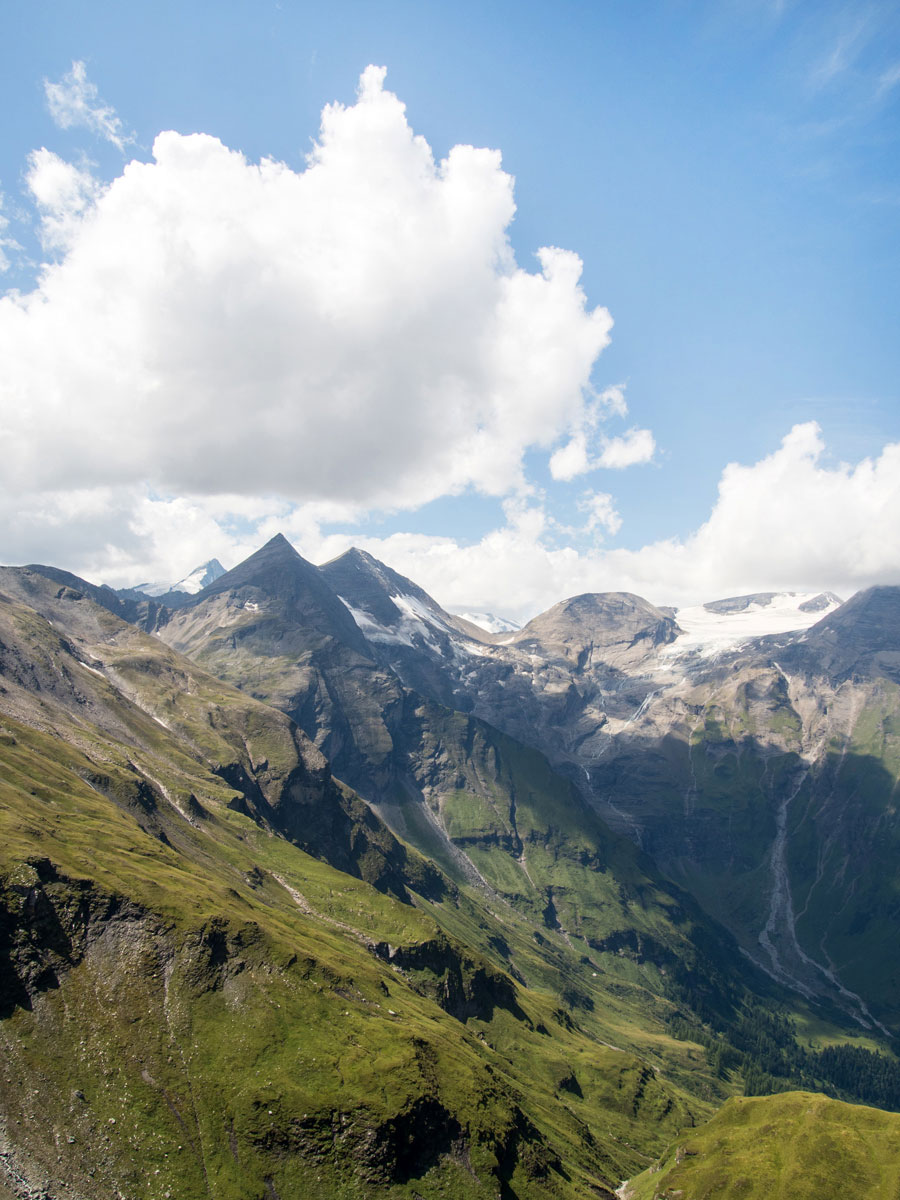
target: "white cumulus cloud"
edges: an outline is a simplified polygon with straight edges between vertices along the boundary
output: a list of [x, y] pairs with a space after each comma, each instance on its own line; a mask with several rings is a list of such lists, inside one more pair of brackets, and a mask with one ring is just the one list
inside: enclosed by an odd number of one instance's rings
[[9, 220], [3, 212], [5, 201], [4, 195], [0, 191], [0, 274], [8, 270], [11, 264], [7, 251], [15, 253], [21, 249], [19, 243], [7, 233], [9, 226]]
[[585, 533], [595, 534], [599, 531], [604, 530], [613, 535], [617, 533], [622, 525], [622, 520], [615, 508], [614, 499], [609, 493], [605, 493], [588, 491], [584, 493], [577, 503], [577, 508], [587, 516], [583, 529]]
[[566, 444], [555, 451], [550, 458], [549, 466], [552, 477], [557, 480], [568, 481], [581, 474], [601, 468], [612, 469], [623, 469], [630, 466], [652, 462], [656, 449], [655, 440], [650, 430], [633, 428], [621, 436], [595, 438], [595, 446], [591, 446], [588, 433], [583, 430], [575, 432]]
[[[403, 104], [383, 86], [385, 70], [370, 66], [363, 75], [355, 104], [326, 106], [318, 139], [302, 171], [268, 159], [253, 164], [212, 136], [160, 133], [150, 162], [133, 161], [107, 186], [45, 149], [32, 154], [28, 175], [46, 246], [58, 251], [33, 292], [0, 297], [0, 427], [5, 447], [4, 485], [24, 512], [44, 493], [141, 486], [160, 496], [197, 496], [236, 492], [299, 504], [339, 504], [348, 510], [409, 508], [469, 488], [501, 497], [523, 489], [525, 452], [550, 448], [595, 405], [590, 374], [613, 324], [607, 310], [587, 305], [578, 255], [560, 248], [541, 248], [536, 271], [517, 265], [506, 234], [514, 213], [513, 184], [496, 151], [456, 145], [440, 163], [408, 124]], [[96, 99], [79, 63], [69, 78], [48, 90], [60, 112], [80, 112]]]
[[632, 428], [625, 435], [603, 439], [600, 453], [596, 460], [597, 465], [607, 468], [622, 469], [633, 465], [649, 463], [653, 458], [656, 449], [654, 437], [649, 430]]
[[816, 422], [795, 425], [777, 450], [754, 465], [729, 464], [723, 472], [716, 504], [710, 518], [685, 545], [685, 553], [693, 562], [699, 581], [720, 579], [741, 590], [754, 580], [765, 580], [771, 588], [791, 588], [807, 582], [814, 587], [828, 587], [844, 595], [876, 583], [900, 583], [900, 443], [887, 444], [876, 459], [867, 458], [856, 464], [828, 464], [822, 431]]
[[655, 440], [649, 430], [632, 428], [623, 435], [610, 437], [599, 432], [601, 424], [613, 417], [625, 417], [627, 413], [624, 385], [616, 385], [606, 389], [584, 405], [577, 419], [570, 428], [568, 441], [553, 452], [549, 461], [550, 474], [556, 480], [569, 481], [579, 475], [602, 468], [609, 469], [623, 469], [630, 466], [651, 462], [656, 450]]

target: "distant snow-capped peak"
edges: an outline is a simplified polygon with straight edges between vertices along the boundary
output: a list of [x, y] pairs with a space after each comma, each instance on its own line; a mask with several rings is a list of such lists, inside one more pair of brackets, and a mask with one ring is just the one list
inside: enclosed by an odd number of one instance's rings
[[173, 584], [165, 583], [141, 583], [134, 589], [152, 597], [159, 597], [172, 592], [179, 592], [193, 595], [198, 593], [226, 573], [218, 559], [214, 558], [197, 567], [181, 580]]
[[197, 593], [214, 582], [226, 573], [225, 569], [217, 559], [214, 558], [195, 568], [188, 576], [171, 586], [169, 590], [187, 593], [192, 595]]

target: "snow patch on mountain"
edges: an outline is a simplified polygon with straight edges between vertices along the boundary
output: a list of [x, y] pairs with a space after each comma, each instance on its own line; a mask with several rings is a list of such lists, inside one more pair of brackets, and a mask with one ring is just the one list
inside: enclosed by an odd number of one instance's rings
[[169, 585], [156, 582], [148, 582], [146, 581], [136, 584], [133, 589], [126, 589], [128, 590], [142, 593], [144, 596], [155, 597], [161, 596], [169, 592], [171, 589]]
[[709, 657], [757, 638], [807, 629], [840, 605], [839, 598], [828, 593], [805, 593], [785, 592], [721, 601], [678, 609], [674, 617], [683, 633], [660, 651], [660, 658], [670, 658], [693, 652]]
[[453, 610], [454, 614], [475, 625], [489, 633], [512, 633], [517, 632], [521, 629], [520, 625], [506, 618], [489, 613]]
[[393, 603], [404, 613], [408, 621], [416, 622], [422, 625], [440, 628], [447, 633], [453, 633], [451, 629], [440, 617], [421, 601], [413, 596], [401, 594], [393, 594], [391, 598]]
[[403, 645], [415, 648], [424, 642], [443, 655], [443, 651], [435, 635], [439, 631], [446, 635], [455, 636], [455, 631], [418, 597], [396, 592], [389, 597], [398, 614], [398, 620], [388, 625], [380, 622], [363, 609], [355, 607], [343, 596], [338, 597], [350, 612], [364, 636], [372, 642]]
[[402, 645], [413, 647], [414, 643], [407, 632], [401, 628], [390, 628], [380, 623], [364, 610], [353, 606], [345, 597], [338, 597], [348, 610], [362, 633], [370, 641], [378, 643], [386, 643]]

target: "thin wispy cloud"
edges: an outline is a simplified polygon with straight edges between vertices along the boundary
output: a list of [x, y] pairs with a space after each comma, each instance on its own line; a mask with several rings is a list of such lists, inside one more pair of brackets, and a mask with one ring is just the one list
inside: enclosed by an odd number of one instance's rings
[[881, 74], [878, 83], [878, 89], [877, 94], [879, 98], [884, 96], [892, 91], [900, 82], [900, 59]]
[[134, 141], [134, 135], [125, 132], [120, 118], [112, 107], [103, 103], [100, 99], [97, 87], [88, 78], [84, 61], [75, 60], [71, 69], [59, 82], [43, 81], [48, 108], [55, 123], [61, 128], [83, 127], [112, 144], [123, 153], [126, 146]]
[[871, 22], [864, 18], [857, 20], [849, 27], [842, 30], [827, 52], [810, 72], [809, 82], [814, 90], [827, 87], [838, 79], [854, 66], [872, 34]]
[[807, 86], [815, 93], [836, 88], [844, 92], [849, 86], [855, 95], [857, 105], [863, 109], [881, 100], [900, 83], [900, 60], [890, 55], [889, 47], [896, 46], [896, 38], [900, 30], [896, 5], [871, 5], [861, 10], [856, 7], [841, 7], [834, 13], [832, 22], [823, 22], [822, 37], [828, 41], [820, 50], [807, 74]]
[[[797, 154], [787, 168], [791, 178], [815, 182], [840, 178], [852, 188], [851, 201], [869, 201], [866, 188], [860, 189], [854, 175], [868, 155], [874, 130], [884, 118], [900, 80], [900, 60], [897, 55], [900, 15], [895, 6], [883, 4], [825, 6], [820, 21], [804, 20], [790, 48], [795, 78], [802, 90], [799, 106], [793, 96], [795, 119], [780, 117], [779, 138], [792, 145]], [[897, 134], [887, 125], [876, 136], [893, 142]], [[893, 191], [891, 184], [879, 190]]]

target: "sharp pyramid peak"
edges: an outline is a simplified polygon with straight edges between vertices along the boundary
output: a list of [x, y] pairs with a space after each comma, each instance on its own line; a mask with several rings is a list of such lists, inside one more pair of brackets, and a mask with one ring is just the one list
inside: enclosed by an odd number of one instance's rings
[[314, 565], [303, 558], [290, 542], [279, 532], [256, 551], [212, 583], [200, 595], [207, 596], [238, 586], [257, 585], [282, 590], [290, 579], [303, 579], [305, 586], [328, 590]]
[[292, 543], [279, 531], [255, 553], [265, 551], [278, 549], [289, 550], [296, 554], [300, 557]]
[[299, 562], [312, 567], [311, 563], [300, 554], [295, 547], [283, 534], [279, 532], [246, 559], [243, 563], [251, 563], [259, 561]]
[[385, 564], [368, 552], [357, 547], [353, 546], [321, 565], [323, 568], [341, 564], [350, 565], [360, 565], [372, 569], [388, 570]]
[[320, 568], [327, 578], [351, 571], [364, 574], [377, 580], [381, 585], [390, 587], [392, 583], [398, 582], [405, 583], [406, 579], [370, 553], [357, 547], [352, 547], [324, 564]]
[[268, 621], [280, 622], [286, 631], [300, 626], [317, 630], [369, 657], [368, 647], [353, 618], [318, 568], [300, 555], [283, 534], [278, 533], [259, 549], [209, 586], [192, 601], [194, 605], [211, 601], [223, 593], [234, 591], [249, 593], [254, 604], [262, 604]]

